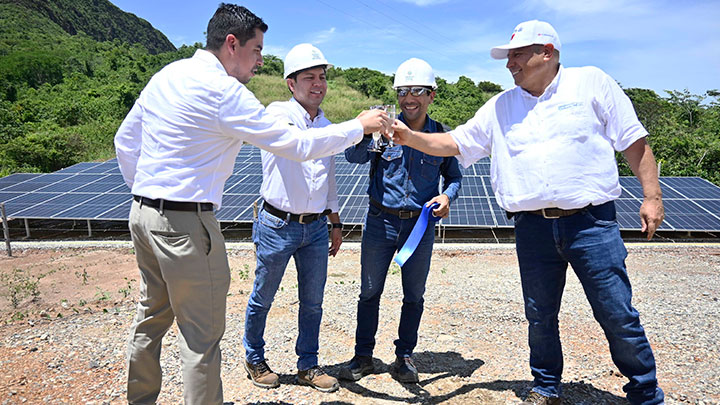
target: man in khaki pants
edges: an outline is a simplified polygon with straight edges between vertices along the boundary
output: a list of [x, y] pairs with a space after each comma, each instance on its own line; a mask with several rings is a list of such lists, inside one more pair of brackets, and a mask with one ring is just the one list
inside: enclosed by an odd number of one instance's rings
[[213, 211], [221, 207], [224, 183], [231, 173], [235, 158], [244, 141], [281, 156], [300, 161], [334, 155], [362, 139], [363, 133], [387, 130], [391, 123], [387, 115], [373, 111], [362, 112], [355, 120], [303, 132], [285, 121], [276, 121], [245, 86], [262, 62], [263, 37], [268, 25], [246, 8], [222, 3], [210, 21], [207, 30], [207, 46], [189, 58], [171, 63], [153, 77], [143, 91], [116, 134], [115, 143], [120, 169], [134, 196], [129, 223], [142, 281], [137, 315], [129, 343], [127, 400], [133, 404], [151, 404], [157, 401], [161, 385], [160, 351], [162, 338], [176, 319], [180, 333], [180, 349], [185, 387], [183, 400], [187, 404], [221, 404], [223, 399], [220, 371], [221, 360], [219, 342], [224, 332], [226, 299], [230, 278], [223, 237]]

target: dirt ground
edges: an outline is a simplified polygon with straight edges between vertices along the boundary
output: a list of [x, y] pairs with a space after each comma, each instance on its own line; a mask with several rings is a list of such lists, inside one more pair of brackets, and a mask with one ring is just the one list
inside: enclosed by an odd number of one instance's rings
[[[228, 326], [223, 345], [223, 375], [226, 400], [236, 403], [457, 403], [517, 403], [530, 387], [532, 379], [527, 368], [526, 329], [516, 269], [517, 264], [513, 248], [467, 249], [460, 248], [436, 252], [433, 260], [417, 357], [422, 381], [415, 389], [393, 381], [386, 372], [393, 359], [391, 341], [396, 330], [398, 305], [402, 295], [397, 282], [390, 279], [383, 298], [379, 342], [375, 360], [380, 373], [343, 387], [338, 393], [328, 395], [292, 385], [297, 301], [292, 291], [295, 283], [292, 268], [287, 273], [268, 322], [268, 348], [274, 355], [271, 364], [280, 373], [283, 384], [278, 390], [259, 390], [249, 384], [239, 366], [243, 352], [240, 340], [245, 307], [252, 284], [255, 263], [252, 250], [246, 246], [229, 251], [232, 280], [228, 302]], [[13, 257], [0, 257], [0, 403], [122, 403], [124, 399], [125, 367], [124, 341], [131, 323], [139, 284], [134, 252], [127, 244], [120, 247], [16, 249]], [[637, 304], [656, 351], [661, 379], [670, 403], [720, 404], [718, 384], [720, 361], [716, 347], [720, 267], [720, 246], [705, 248], [683, 248], [631, 251], [630, 264]], [[561, 318], [566, 360], [565, 404], [625, 403], [621, 387], [627, 380], [613, 367], [601, 332], [593, 321], [580, 287], [569, 278]], [[359, 249], [347, 243], [329, 266], [320, 356], [332, 374], [352, 355], [353, 318], [359, 280]], [[163, 342], [165, 377], [160, 403], [181, 403], [182, 385], [176, 346], [177, 332], [174, 327]], [[678, 291], [694, 297], [683, 301], [698, 307], [677, 310]], [[697, 325], [682, 324], [694, 311], [701, 315]]]

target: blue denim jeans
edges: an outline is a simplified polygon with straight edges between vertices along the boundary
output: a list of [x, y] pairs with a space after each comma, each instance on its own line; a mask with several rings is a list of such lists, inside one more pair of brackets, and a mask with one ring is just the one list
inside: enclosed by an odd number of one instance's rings
[[663, 404], [664, 394], [657, 384], [655, 360], [637, 312], [631, 303], [632, 292], [625, 265], [627, 253], [620, 234], [613, 201], [602, 205], [589, 208], [578, 214], [557, 219], [546, 219], [536, 214], [522, 213], [515, 216], [516, 247], [519, 263], [526, 317], [529, 322], [530, 367], [534, 378], [534, 390], [546, 396], [559, 396], [563, 361], [558, 325], [558, 314], [566, 278], [567, 264], [571, 265], [583, 288], [594, 315], [606, 335], [613, 360], [620, 372], [630, 380], [623, 388], [631, 404]]
[[253, 241], [256, 247], [257, 263], [253, 288], [246, 311], [245, 330], [243, 341], [248, 362], [255, 364], [265, 360], [263, 335], [268, 314], [290, 258], [294, 258], [297, 271], [299, 308], [298, 315], [298, 336], [295, 348], [298, 359], [297, 364], [298, 370], [306, 370], [318, 364], [318, 345], [319, 329], [322, 317], [322, 306], [327, 270], [329, 241], [326, 216], [309, 224], [302, 224], [276, 217], [262, 209], [253, 225]]
[[[418, 218], [402, 219], [394, 215], [383, 213], [377, 208], [371, 205], [367, 216], [361, 244], [361, 291], [358, 303], [355, 354], [365, 356], [372, 356], [378, 324], [379, 305], [390, 263], [395, 253], [404, 245]], [[429, 271], [434, 240], [434, 223], [431, 222], [412, 256], [407, 260], [401, 271], [403, 298], [400, 321], [398, 329], [398, 339], [394, 341], [396, 355], [400, 357], [411, 355], [417, 343], [419, 325], [423, 311], [425, 286]]]

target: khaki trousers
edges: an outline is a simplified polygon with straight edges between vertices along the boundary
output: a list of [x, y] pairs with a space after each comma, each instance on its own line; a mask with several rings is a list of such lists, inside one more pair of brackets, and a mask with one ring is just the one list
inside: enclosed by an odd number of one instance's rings
[[219, 344], [225, 329], [226, 297], [231, 281], [224, 240], [213, 211], [195, 212], [162, 210], [142, 205], [134, 200], [131, 210], [129, 224], [142, 281], [136, 319], [131, 332], [128, 348], [128, 375], [127, 398], [130, 404], [155, 404], [160, 391], [162, 374], [160, 356], [162, 338], [176, 319], [180, 332], [179, 341], [183, 375], [185, 404], [222, 404], [221, 359]]

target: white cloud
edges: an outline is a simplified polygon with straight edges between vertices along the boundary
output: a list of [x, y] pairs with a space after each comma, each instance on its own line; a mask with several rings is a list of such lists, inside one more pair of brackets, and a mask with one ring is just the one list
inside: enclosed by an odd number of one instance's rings
[[262, 53], [265, 55], [273, 55], [282, 59], [284, 59], [285, 56], [289, 50], [290, 49], [284, 46], [271, 45], [265, 44], [264, 48]]
[[325, 43], [329, 41], [335, 36], [336, 29], [337, 28], [334, 27], [330, 28], [330, 29], [318, 32], [312, 36], [313, 38], [310, 42], [315, 45]]

